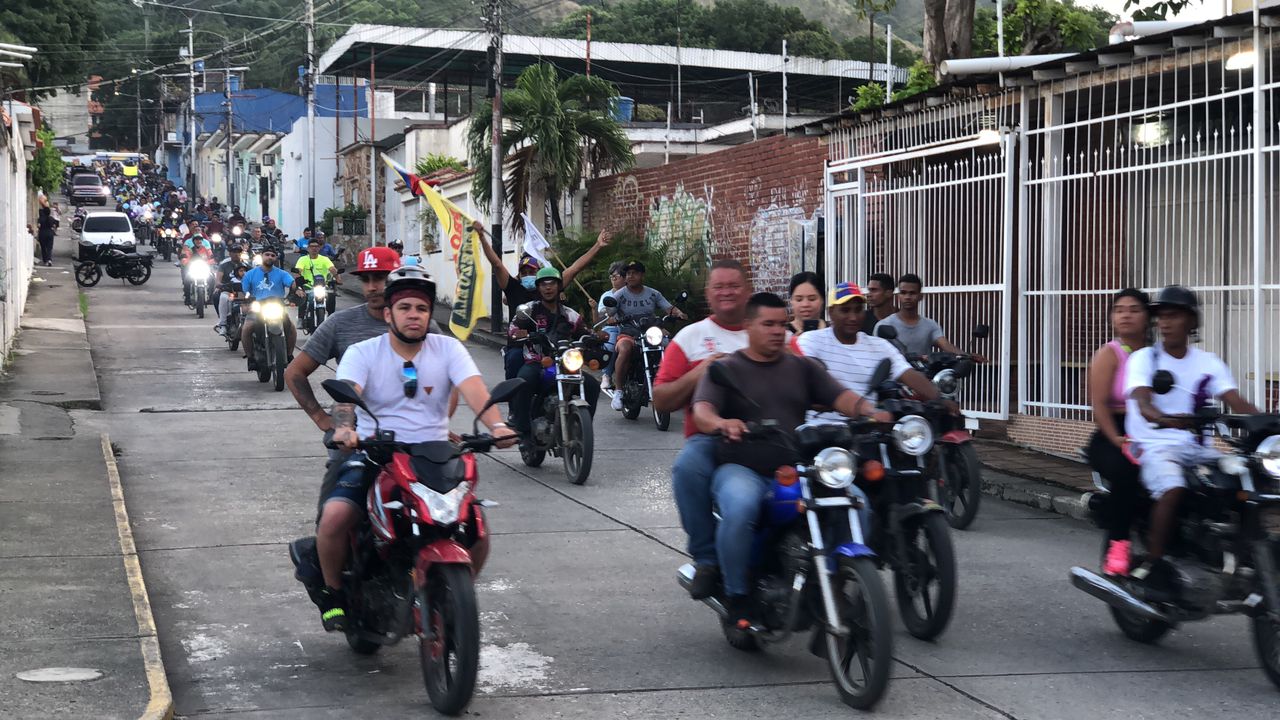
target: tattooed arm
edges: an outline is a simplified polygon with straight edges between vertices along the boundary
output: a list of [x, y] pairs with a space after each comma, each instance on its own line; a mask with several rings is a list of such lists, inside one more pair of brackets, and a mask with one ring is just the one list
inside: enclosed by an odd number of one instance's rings
[[355, 428], [355, 406], [350, 404], [338, 404], [333, 407], [332, 416], [334, 431], [333, 441], [349, 450], [357, 449], [359, 438]]

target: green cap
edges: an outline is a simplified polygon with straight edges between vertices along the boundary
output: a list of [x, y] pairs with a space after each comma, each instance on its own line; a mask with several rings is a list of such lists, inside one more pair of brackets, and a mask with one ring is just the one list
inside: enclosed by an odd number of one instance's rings
[[562, 283], [561, 273], [553, 267], [544, 267], [537, 271], [535, 278], [535, 283], [540, 282], [545, 279], [554, 279]]

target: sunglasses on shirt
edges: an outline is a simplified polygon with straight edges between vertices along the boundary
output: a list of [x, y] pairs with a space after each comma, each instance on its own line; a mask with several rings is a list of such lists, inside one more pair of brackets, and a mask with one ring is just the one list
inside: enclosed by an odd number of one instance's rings
[[416, 368], [412, 361], [405, 361], [402, 370], [403, 389], [406, 398], [411, 399], [415, 396], [418, 388], [418, 377]]

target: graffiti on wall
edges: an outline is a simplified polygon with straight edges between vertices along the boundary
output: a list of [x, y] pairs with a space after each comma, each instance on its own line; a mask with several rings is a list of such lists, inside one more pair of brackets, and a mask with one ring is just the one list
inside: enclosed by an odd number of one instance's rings
[[770, 205], [756, 210], [749, 229], [750, 264], [752, 268], [755, 288], [760, 291], [785, 292], [791, 276], [803, 269], [812, 270], [816, 267], [817, 247], [817, 211], [807, 218], [803, 207]]
[[704, 198], [698, 198], [685, 190], [683, 184], [679, 184], [673, 194], [655, 199], [650, 209], [645, 238], [648, 245], [663, 252], [669, 271], [690, 264], [703, 267], [711, 261], [713, 189], [704, 186]]

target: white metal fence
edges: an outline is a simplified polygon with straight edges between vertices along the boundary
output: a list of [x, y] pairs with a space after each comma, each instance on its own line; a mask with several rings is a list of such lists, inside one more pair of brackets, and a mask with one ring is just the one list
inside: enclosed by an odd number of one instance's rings
[[940, 322], [954, 341], [978, 321], [993, 326], [993, 339], [978, 348], [994, 359], [970, 385], [966, 404], [979, 417], [1008, 417], [1009, 410], [1040, 417], [1089, 419], [1086, 372], [1091, 354], [1111, 336], [1107, 309], [1111, 294], [1126, 286], [1155, 290], [1174, 282], [1194, 288], [1203, 303], [1202, 347], [1222, 355], [1247, 397], [1276, 411], [1280, 382], [1280, 92], [1274, 31], [1259, 28], [1255, 69], [1239, 61], [1254, 48], [1254, 37], [1216, 38], [1186, 48], [1186, 42], [1126, 63], [987, 97], [970, 99], [835, 131], [828, 171], [827, 282], [852, 276], [862, 282], [873, 272], [921, 274], [928, 294], [922, 311]]

